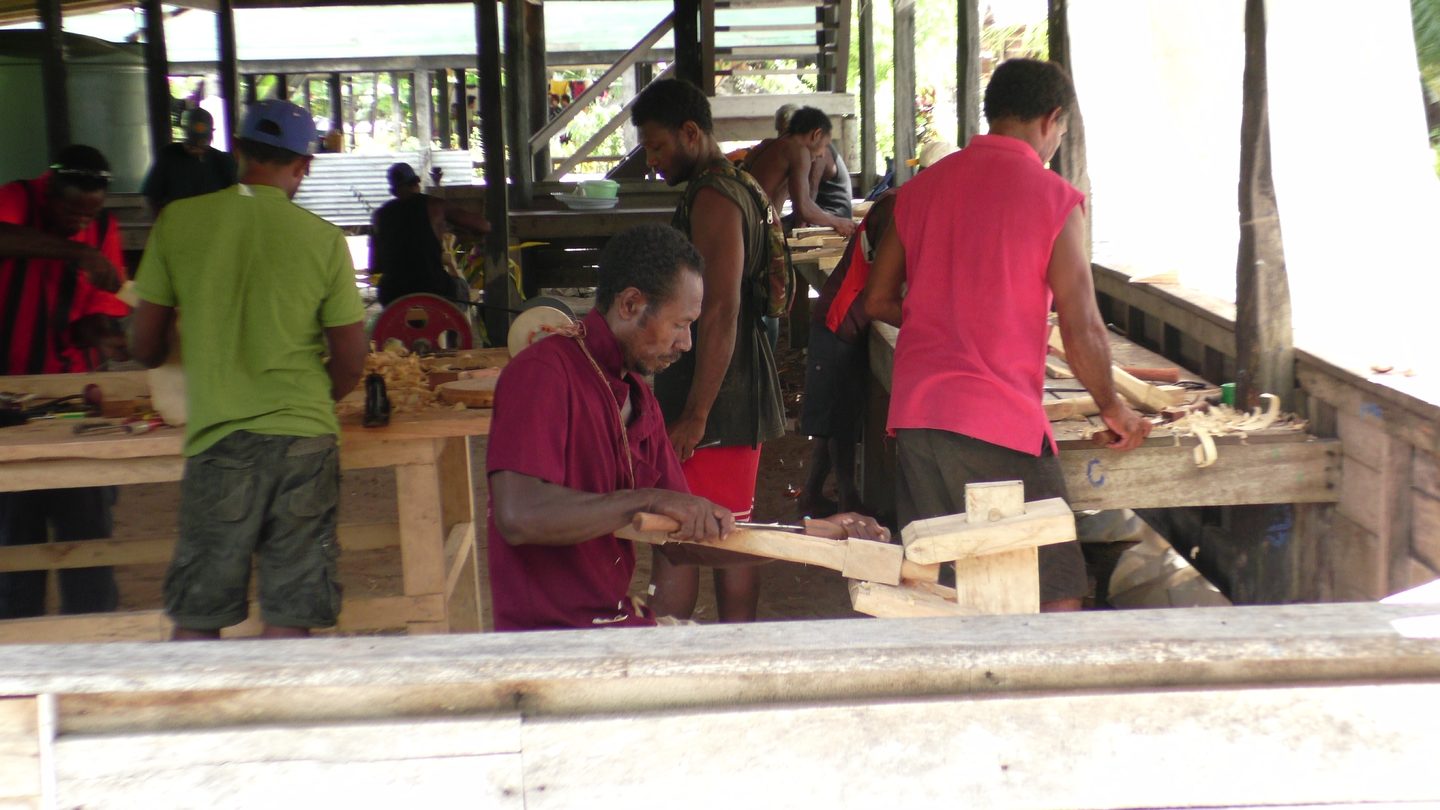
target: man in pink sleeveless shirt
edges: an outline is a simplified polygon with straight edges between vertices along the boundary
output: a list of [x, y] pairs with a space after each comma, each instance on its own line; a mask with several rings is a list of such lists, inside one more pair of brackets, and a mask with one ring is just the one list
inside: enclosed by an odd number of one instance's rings
[[[881, 241], [866, 290], [866, 310], [873, 318], [902, 327], [895, 354], [888, 428], [897, 438], [899, 469], [897, 509], [901, 526], [917, 519], [964, 511], [964, 486], [971, 481], [1022, 480], [1027, 500], [1066, 496], [1053, 436], [1041, 404], [1051, 304], [1055, 303], [1072, 370], [1094, 398], [1116, 439], [1111, 448], [1134, 449], [1152, 427], [1117, 395], [1111, 382], [1108, 334], [1096, 307], [1091, 271], [1085, 255], [1084, 195], [1044, 166], [1058, 149], [1075, 96], [1069, 75], [1056, 63], [1014, 58], [998, 67], [985, 93], [984, 110], [991, 131], [902, 186], [896, 203], [895, 225]], [[1072, 542], [1040, 548], [1041, 610], [1078, 610], [1088, 587], [1080, 545]]]

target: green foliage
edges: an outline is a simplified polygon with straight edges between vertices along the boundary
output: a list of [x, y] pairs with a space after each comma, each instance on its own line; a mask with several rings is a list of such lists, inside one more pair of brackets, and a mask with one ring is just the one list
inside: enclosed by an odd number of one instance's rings
[[[1440, 96], [1440, 0], [1411, 0], [1412, 16], [1419, 67], [1428, 91], [1426, 95], [1427, 115], [1431, 119], [1432, 127], [1435, 123], [1432, 106], [1436, 104], [1435, 99]], [[1440, 176], [1440, 127], [1433, 127], [1430, 133], [1431, 142], [1436, 154], [1436, 173]]]

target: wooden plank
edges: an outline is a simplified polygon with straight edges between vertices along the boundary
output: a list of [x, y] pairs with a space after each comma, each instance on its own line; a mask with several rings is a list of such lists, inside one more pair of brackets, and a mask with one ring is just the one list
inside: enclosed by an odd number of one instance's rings
[[158, 771], [104, 778], [77, 777], [62, 784], [60, 793], [67, 806], [106, 807], [173, 807], [174, 796], [185, 796], [188, 806], [231, 807], [292, 807], [297, 797], [320, 794], [355, 807], [436, 807], [454, 803], [459, 795], [479, 806], [510, 810], [522, 810], [521, 758], [518, 754], [403, 760], [379, 764], [324, 761], [297, 761], [198, 766], [182, 771]]
[[[51, 616], [0, 621], [0, 644], [50, 644], [103, 643], [122, 641], [164, 641], [170, 638], [173, 625], [162, 610], [144, 610], [114, 613]], [[446, 613], [443, 595], [437, 593], [412, 596], [353, 598], [344, 600], [336, 629], [339, 633], [404, 628], [417, 625], [426, 633], [432, 625], [444, 624]], [[258, 635], [262, 627], [258, 605], [252, 605], [252, 614], [243, 622], [221, 632], [224, 638], [242, 638]]]
[[967, 523], [972, 525], [996, 522], [1008, 518], [1019, 518], [1027, 513], [1022, 481], [977, 482], [965, 486], [965, 510], [964, 514]]
[[[105, 565], [115, 566], [166, 563], [170, 561], [177, 538], [173, 536], [157, 538], [113, 540], [58, 541], [32, 545], [0, 547], [0, 572], [71, 569]], [[397, 546], [399, 542], [398, 526], [394, 523], [342, 524], [337, 529], [341, 548], [345, 551], [365, 551]]]
[[[968, 615], [974, 615], [976, 611], [960, 605], [938, 592], [939, 586], [924, 588], [912, 585], [893, 586], [872, 582], [851, 580], [848, 584], [852, 607], [857, 612], [881, 618], [914, 618]], [[953, 595], [953, 589], [943, 589], [950, 591]]]
[[[888, 702], [876, 704], [667, 711], [645, 716], [538, 718], [524, 726], [526, 808], [635, 807], [681, 791], [698, 796], [723, 796], [732, 803], [782, 807], [927, 807], [947, 804], [975, 808], [1251, 807], [1344, 802], [1433, 801], [1440, 795], [1431, 771], [1436, 736], [1432, 713], [1415, 709], [1440, 701], [1440, 684], [1397, 685], [1380, 689], [1368, 685], [1168, 690]], [[917, 624], [929, 628], [964, 619], [937, 619]], [[1195, 768], [1195, 752], [1204, 752], [1207, 768]], [[637, 748], [649, 752], [641, 761], [632, 755]], [[864, 768], [844, 767], [863, 758]], [[734, 740], [746, 740], [737, 755]]]
[[[437, 465], [416, 465], [396, 468], [396, 476], [404, 591], [409, 596], [444, 593], [446, 578], [444, 543], [447, 535], [444, 519], [441, 485]], [[447, 632], [444, 620], [431, 625], [411, 624], [411, 632]]]
[[1411, 552], [1415, 558], [1431, 569], [1440, 570], [1440, 500], [1417, 490], [1412, 490], [1411, 520], [1412, 532], [1412, 547]]
[[956, 561], [956, 603], [974, 613], [988, 615], [1029, 614], [1038, 613], [1040, 608], [1038, 549], [1031, 547], [961, 559]]
[[[955, 560], [956, 603], [984, 614], [1038, 613], [1040, 608], [1038, 549], [1031, 547], [978, 555]], [[965, 489], [965, 521], [971, 527], [989, 526], [1008, 519], [1021, 519], [1028, 516], [1023, 484], [1019, 481], [969, 483]], [[1074, 528], [1072, 515], [1068, 530], [1073, 536]]]
[[38, 644], [105, 643], [119, 641], [162, 641], [169, 638], [173, 625], [161, 610], [118, 613], [51, 616], [0, 621], [0, 644]]
[[1334, 440], [1314, 440], [1296, 443], [1222, 445], [1219, 449], [1219, 461], [1209, 468], [1196, 468], [1188, 448], [1144, 446], [1125, 453], [1105, 449], [1080, 447], [1062, 449], [1060, 458], [1071, 506], [1076, 509], [1157, 508], [1282, 503], [1326, 503], [1338, 500], [1341, 467], [1339, 443]]
[[25, 490], [167, 482], [180, 480], [183, 472], [183, 460], [177, 455], [173, 457], [86, 461], [71, 459], [12, 462], [3, 464], [0, 468], [5, 474], [0, 477], [0, 493]]
[[[42, 698], [26, 696], [0, 698], [0, 807], [42, 807], [46, 792], [45, 763], [44, 753], [51, 741], [45, 735], [53, 736], [53, 718], [47, 723], [42, 723]], [[45, 704], [53, 710], [53, 699], [45, 699]]]
[[1337, 369], [1322, 368], [1310, 359], [1303, 357], [1296, 373], [1301, 386], [1307, 395], [1333, 406], [1338, 413], [1357, 413], [1368, 419], [1384, 423], [1388, 432], [1427, 452], [1440, 452], [1440, 433], [1436, 430], [1440, 422], [1440, 408], [1388, 388], [1371, 383], [1356, 375]]
[[1440, 464], [1435, 455], [1429, 452], [1421, 452], [1417, 451], [1414, 457], [1412, 475], [1412, 487], [1434, 498], [1440, 498]]
[[348, 689], [370, 689], [381, 705], [382, 687], [393, 690], [398, 705], [421, 705], [427, 690], [470, 686], [466, 711], [513, 707], [519, 694], [529, 715], [568, 711], [634, 713], [678, 704], [720, 706], [764, 700], [880, 700], [927, 695], [986, 695], [1001, 690], [1043, 691], [1161, 687], [1363, 682], [1377, 686], [1440, 679], [1440, 639], [1433, 633], [1396, 633], [1397, 621], [1433, 621], [1433, 605], [1324, 604], [1151, 611], [1100, 611], [1069, 615], [962, 617], [918, 622], [808, 622], [671, 628], [631, 633], [465, 634], [423, 639], [390, 636], [247, 644], [30, 645], [7, 648], [0, 657], [0, 694], [179, 692], [222, 703], [225, 690], [270, 690], [278, 714], [310, 711], [286, 706], [315, 689], [336, 701]]
[[[899, 546], [863, 540], [838, 540], [781, 531], [753, 529], [741, 529], [733, 532], [720, 540], [703, 545], [740, 553], [822, 567], [837, 571], [850, 571], [845, 575], [897, 585], [903, 575], [922, 580], [930, 576], [931, 570], [908, 565]], [[664, 531], [639, 531], [632, 527], [626, 527], [616, 532], [616, 536], [636, 542], [662, 545], [676, 541]], [[861, 549], [852, 554], [851, 546], [862, 545]], [[884, 547], [866, 551], [864, 545]]]
[[1059, 421], [1096, 415], [1100, 412], [1093, 398], [1088, 395], [1077, 396], [1058, 399], [1046, 399], [1043, 404], [1046, 417], [1051, 421]]
[[521, 808], [520, 722], [517, 716], [455, 720], [423, 720], [269, 726], [223, 730], [64, 737], [55, 747], [61, 803], [67, 806], [175, 807], [175, 797], [184, 795], [186, 806], [260, 807], [293, 805], [295, 797], [322, 792], [334, 800], [368, 807], [446, 805], [462, 794], [487, 807]]
[[1388, 463], [1391, 450], [1390, 435], [1386, 430], [1383, 422], [1371, 416], [1362, 415], [1357, 412], [1337, 412], [1337, 434], [1344, 444], [1344, 451], [1347, 461], [1353, 460], [1376, 470], [1382, 469]]
[[966, 514], [945, 516], [915, 521], [902, 529], [906, 558], [923, 565], [970, 558], [1036, 546], [1070, 541], [1076, 539], [1073, 512], [1063, 499], [1055, 498], [1027, 503], [1023, 515], [990, 521], [971, 523]]

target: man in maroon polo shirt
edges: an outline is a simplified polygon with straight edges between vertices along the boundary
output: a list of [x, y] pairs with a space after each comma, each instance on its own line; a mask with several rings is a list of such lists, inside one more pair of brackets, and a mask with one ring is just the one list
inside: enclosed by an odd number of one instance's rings
[[[732, 511], [690, 494], [656, 399], [642, 377], [666, 368], [691, 347], [690, 327], [701, 311], [703, 262], [693, 246], [679, 232], [665, 225], [637, 226], [611, 240], [601, 258], [595, 309], [581, 320], [576, 335], [553, 335], [514, 357], [499, 379], [487, 456], [490, 489], [489, 560], [496, 630], [519, 630], [655, 624], [652, 615], [627, 595], [636, 562], [633, 545], [612, 535], [641, 511], [663, 514], [682, 523], [676, 539], [712, 541], [733, 529]], [[716, 565], [757, 562], [752, 558], [698, 546], [672, 544], [656, 548], [676, 563]]]

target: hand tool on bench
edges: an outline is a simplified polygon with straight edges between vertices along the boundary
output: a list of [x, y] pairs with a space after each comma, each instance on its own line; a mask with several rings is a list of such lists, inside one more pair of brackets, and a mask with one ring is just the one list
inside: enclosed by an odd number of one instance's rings
[[[897, 585], [902, 579], [929, 582], [938, 581], [939, 567], [917, 564], [905, 559], [903, 548], [896, 544], [847, 537], [839, 538], [805, 533], [806, 527], [786, 526], [778, 529], [767, 526], [763, 528], [740, 528], [715, 542], [697, 544], [756, 556], [820, 566], [838, 571], [847, 578]], [[616, 537], [658, 545], [677, 541], [669, 535], [681, 527], [677, 521], [662, 515], [638, 512], [632, 524], [616, 532]], [[844, 532], [835, 522], [823, 527], [825, 521], [808, 521], [810, 531]]]

